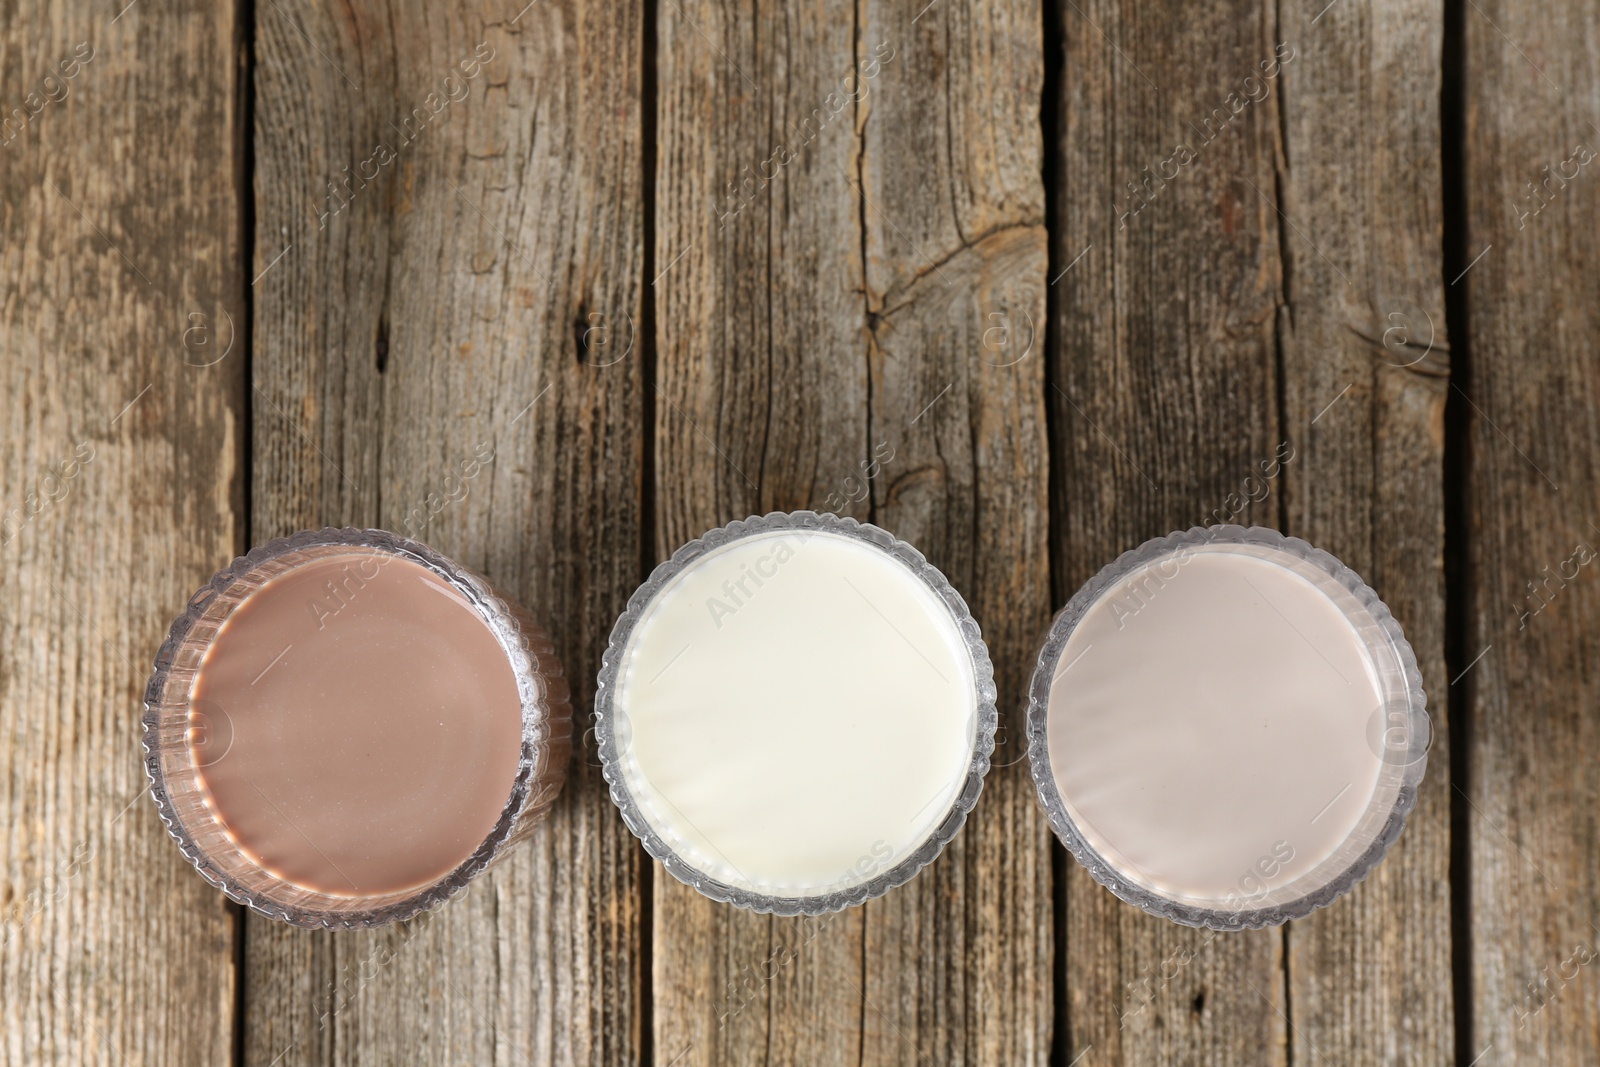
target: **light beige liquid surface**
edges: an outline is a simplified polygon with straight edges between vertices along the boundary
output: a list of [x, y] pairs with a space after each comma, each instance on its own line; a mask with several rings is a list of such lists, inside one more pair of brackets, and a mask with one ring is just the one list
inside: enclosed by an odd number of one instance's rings
[[1150, 563], [1124, 577], [1091, 606], [1069, 639], [1056, 666], [1049, 702], [1047, 737], [1052, 771], [1073, 821], [1088, 843], [1127, 878], [1167, 897], [1195, 903], [1248, 899], [1293, 883], [1344, 847], [1374, 795], [1382, 762], [1368, 731], [1382, 699], [1375, 667], [1354, 625], [1328, 595], [1306, 578], [1270, 558], [1217, 548], [1194, 549], [1184, 562]]
[[734, 542], [700, 557], [659, 592], [638, 623], [624, 651], [615, 700], [620, 768], [647, 821], [686, 863], [728, 885], [775, 896], [813, 896], [865, 882], [906, 859], [943, 821], [965, 783], [978, 723], [972, 658], [948, 608], [908, 567], [886, 553], [852, 538], [827, 532], [775, 531]]
[[362, 896], [426, 886], [467, 859], [489, 834], [510, 796], [521, 748], [521, 704], [509, 658], [484, 620], [457, 590], [425, 567], [394, 555], [354, 550], [314, 561], [270, 579], [242, 602], [223, 625], [203, 659], [191, 693], [194, 719], [205, 724], [205, 743], [194, 749], [211, 810], [242, 849], [264, 868], [289, 882], [334, 895]]

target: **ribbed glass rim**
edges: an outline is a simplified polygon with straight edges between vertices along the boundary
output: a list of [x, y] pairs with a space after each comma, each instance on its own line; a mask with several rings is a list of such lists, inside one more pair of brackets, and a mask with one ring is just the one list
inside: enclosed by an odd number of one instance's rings
[[[966, 603], [944, 575], [913, 546], [877, 526], [824, 512], [794, 511], [752, 516], [709, 531], [682, 546], [635, 591], [614, 627], [602, 661], [595, 701], [595, 728], [603, 775], [626, 826], [673, 877], [712, 899], [757, 912], [784, 915], [820, 915], [858, 905], [903, 885], [932, 862], [958, 833], [978, 799], [990, 765], [998, 719], [992, 663], [979, 628]], [[976, 729], [964, 782], [943, 819], [919, 846], [898, 863], [871, 879], [833, 892], [801, 897], [764, 894], [727, 884], [688, 864], [652, 827], [628, 787], [617, 740], [614, 701], [618, 676], [630, 637], [654, 598], [679, 574], [707, 553], [752, 536], [787, 530], [814, 531], [843, 536], [878, 549], [905, 565], [948, 609], [970, 655], [974, 673]]]
[[[567, 684], [548, 637], [523, 607], [502, 597], [487, 580], [423, 544], [383, 530], [327, 527], [273, 539], [232, 560], [191, 597], [161, 644], [145, 691], [141, 741], [150, 793], [162, 822], [186, 859], [212, 884], [233, 900], [262, 915], [297, 926], [345, 929], [374, 927], [413, 917], [450, 899], [530, 832], [558, 795], [570, 753], [571, 715]], [[192, 758], [189, 713], [193, 668], [178, 662], [192, 660], [197, 650], [189, 641], [201, 620], [214, 631], [239, 605], [232, 604], [219, 616], [207, 614], [221, 594], [231, 594], [277, 560], [322, 550], [368, 550], [406, 559], [431, 571], [460, 592], [493, 632], [512, 665], [522, 707], [522, 741], [517, 770], [508, 800], [490, 833], [470, 856], [435, 882], [420, 888], [364, 897], [336, 897], [297, 887], [266, 872], [241, 852], [221, 842], [216, 821], [185, 815], [169, 792], [175, 776], [197, 777], [182, 762]]]
[[[1304, 541], [1269, 528], [1220, 525], [1192, 528], [1149, 540], [1115, 558], [1084, 584], [1052, 620], [1031, 678], [1027, 716], [1030, 766], [1036, 790], [1059, 840], [1093, 878], [1121, 899], [1149, 913], [1187, 926], [1225, 931], [1263, 928], [1305, 917], [1337, 900], [1369, 875], [1397, 839], [1416, 800], [1432, 738], [1422, 677], [1414, 652], [1387, 606], [1359, 575], [1330, 554]], [[1382, 766], [1395, 768], [1394, 799], [1384, 822], [1367, 848], [1341, 871], [1310, 892], [1278, 904], [1256, 908], [1208, 908], [1171, 899], [1129, 879], [1090, 844], [1076, 826], [1061, 795], [1050, 763], [1047, 732], [1049, 701], [1056, 666], [1070, 636], [1091, 606], [1125, 576], [1145, 565], [1192, 547], [1253, 545], [1287, 554], [1322, 572], [1355, 598], [1381, 634], [1382, 648], [1368, 650], [1385, 653], [1395, 666], [1394, 677], [1385, 677], [1385, 722], [1392, 714], [1402, 716], [1403, 763], [1396, 763], [1386, 748]]]

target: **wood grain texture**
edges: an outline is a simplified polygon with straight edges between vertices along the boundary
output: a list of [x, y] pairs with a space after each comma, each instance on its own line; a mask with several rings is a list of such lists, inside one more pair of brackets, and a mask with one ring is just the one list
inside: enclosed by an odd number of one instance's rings
[[1486, 1064], [1591, 1063], [1600, 1044], [1600, 929], [1600, 766], [1593, 757], [1600, 734], [1595, 664], [1600, 650], [1600, 603], [1594, 571], [1597, 513], [1597, 337], [1600, 333], [1600, 263], [1593, 241], [1600, 209], [1595, 157], [1600, 144], [1593, 101], [1600, 16], [1591, 5], [1473, 2], [1462, 13], [1466, 45], [1466, 188], [1468, 227], [1462, 265], [1471, 343], [1469, 385], [1463, 397], [1469, 459], [1470, 570], [1474, 601], [1463, 658], [1482, 656], [1461, 679], [1468, 693], [1468, 774], [1472, 921], [1473, 1055], [1487, 1048]]
[[[1036, 105], [1042, 66], [1036, 14], [1016, 5], [946, 16], [866, 6], [851, 21], [800, 7], [749, 16], [721, 5], [668, 3], [662, 10], [659, 54], [660, 116], [657, 459], [659, 555], [714, 526], [751, 513], [809, 507], [874, 519], [915, 542], [967, 592], [1001, 662], [1002, 701], [1020, 696], [1019, 658], [1045, 619], [1043, 372], [1038, 346], [1014, 368], [1008, 351], [982, 347], [993, 314], [1013, 316], [1018, 351], [1042, 320], [1044, 248]], [[893, 896], [821, 921], [770, 919], [714, 905], [664, 877], [657, 882], [655, 946], [656, 1055], [661, 1063], [1043, 1062], [1049, 1043], [1051, 925], [1044, 826], [1016, 766], [994, 775], [975, 819], [939, 862]], [[975, 550], [979, 530], [995, 554]]]
[[1047, 251], [1038, 100], [1043, 87], [1039, 11], [1027, 4], [907, 6], [877, 2], [864, 6], [859, 41], [869, 56], [883, 43], [895, 51], [861, 101], [860, 185], [864, 197], [866, 306], [872, 379], [871, 444], [895, 449], [874, 489], [874, 520], [919, 547], [968, 599], [994, 660], [1002, 720], [994, 762], [978, 806], [941, 859], [910, 884], [866, 905], [863, 1063], [1044, 1064], [1049, 1056], [1054, 1006], [1054, 925], [1048, 824], [1034, 792], [1026, 760], [1025, 690], [1049, 612], [1048, 455], [1044, 398], [1044, 336]]
[[[1176, 529], [1221, 521], [1277, 526], [1280, 485], [1260, 501], [1243, 500], [1242, 483], [1259, 464], [1271, 460], [1282, 441], [1274, 320], [1284, 299], [1275, 182], [1280, 143], [1280, 85], [1272, 78], [1246, 104], [1245, 78], [1260, 78], [1279, 41], [1272, 9], [1244, 1], [1163, 8], [1077, 1], [1063, 11], [1064, 48], [1054, 217], [1051, 405], [1055, 429], [1052, 470], [1058, 509], [1055, 548], [1056, 605], [1121, 552]], [[1059, 1046], [1091, 1063], [1283, 1063], [1287, 1061], [1286, 995], [1280, 930], [1220, 934], [1191, 930], [1149, 916], [1119, 901], [1070, 861], [1065, 866], [1066, 953], [1057, 975], [1067, 994]]]
[[[852, 22], [816, 5], [789, 5], [753, 13], [731, 4], [672, 0], [658, 8], [658, 156], [654, 294], [657, 322], [656, 471], [656, 552], [659, 559], [712, 527], [767, 510], [822, 509], [868, 454], [868, 389], [862, 304], [860, 205], [848, 174], [857, 151], [853, 108], [838, 84], [856, 63]], [[656, 1059], [662, 1064], [836, 1064], [856, 1061], [861, 1045], [862, 916], [860, 909], [815, 922], [756, 915], [707, 900], [655, 868], [653, 985]], [[865, 502], [846, 512], [868, 518]]]
[[[424, 1064], [1435, 1064], [1453, 1059], [1457, 1013], [1471, 1013], [1459, 1065], [1590, 1063], [1600, 1042], [1600, 687], [1600, 507], [1600, 266], [1592, 246], [1600, 204], [1599, 14], [1574, 1], [1133, 4], [1107, 1], [740, 6], [717, 0], [622, 5], [256, 2], [243, 29], [230, 8], [20, 1], [0, 14], [0, 1031], [0, 1062], [64, 1064]], [[736, 517], [801, 507], [875, 521], [919, 546], [970, 600], [998, 669], [1002, 741], [977, 811], [938, 863], [889, 896], [823, 921], [772, 919], [710, 902], [651, 867], [605, 796], [591, 742], [575, 756], [567, 791], [534, 839], [443, 911], [376, 934], [309, 933], [241, 915], [183, 862], [144, 800], [137, 712], [151, 657], [185, 596], [249, 543], [320, 524], [380, 525], [417, 536], [496, 581], [551, 622], [585, 729], [604, 640], [647, 562]], [[1053, 843], [1021, 759], [1024, 689], [1047, 614], [1115, 555], [1153, 535], [1220, 520], [1276, 526], [1336, 553], [1375, 586], [1402, 622], [1425, 674], [1436, 737], [1420, 800], [1398, 848], [1350, 897], [1286, 930], [1216, 935], [1151, 919], [1102, 890]], [[1439, 91], [1446, 11], [1464, 38], [1465, 220], [1446, 218]], [[1464, 578], [1445, 617], [1446, 404], [1462, 434]], [[1470, 942], [1451, 942], [1451, 796], [1466, 814]], [[1293, 452], [1257, 502], [1246, 479], [1287, 445]], [[1445, 272], [1440, 232], [1464, 222], [1460, 260]], [[1044, 59], [1062, 61], [1043, 143]], [[1465, 745], [1466, 777], [1451, 783], [1450, 745]], [[240, 116], [253, 49], [253, 125]], [[1445, 736], [1452, 693], [1465, 731]]]
[[0, 812], [0, 1060], [17, 1064], [211, 1065], [230, 1057], [235, 975], [233, 909], [178, 855], [149, 801], [140, 745], [141, 699], [156, 651], [187, 596], [240, 546], [242, 363], [228, 320], [241, 324], [238, 89], [232, 8], [144, 8], [126, 12], [29, 1], [0, 13], [0, 485]]
[[[255, 421], [254, 538], [325, 524], [379, 525], [415, 536], [486, 575], [551, 623], [584, 729], [601, 648], [639, 574], [643, 403], [637, 333], [641, 294], [640, 8], [551, 3], [486, 12], [408, 4], [361, 4], [332, 10], [275, 2], [257, 7]], [[563, 795], [534, 838], [444, 910], [392, 929], [364, 934], [307, 933], [256, 920], [247, 924], [246, 1063], [635, 1063], [641, 1056], [642, 993], [638, 851], [606, 797], [593, 759], [579, 754]]]
[[1450, 777], [1446, 724], [1449, 679], [1444, 660], [1444, 412], [1449, 364], [1442, 276], [1439, 100], [1442, 9], [1434, 3], [1370, 4], [1357, 1], [1319, 12], [1285, 5], [1280, 33], [1298, 52], [1280, 76], [1285, 134], [1279, 182], [1283, 214], [1278, 217], [1288, 284], [1282, 331], [1285, 435], [1297, 452], [1284, 474], [1287, 531], [1331, 552], [1364, 577], [1395, 613], [1418, 657], [1436, 730], [1418, 801], [1399, 842], [1374, 873], [1345, 899], [1286, 929], [1291, 1054], [1295, 1062], [1435, 1064], [1453, 1048], [1449, 883]]

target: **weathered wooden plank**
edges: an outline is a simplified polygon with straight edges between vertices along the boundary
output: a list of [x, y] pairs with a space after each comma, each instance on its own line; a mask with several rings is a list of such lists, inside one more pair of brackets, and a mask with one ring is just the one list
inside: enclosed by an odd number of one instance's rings
[[1436, 732], [1421, 795], [1401, 840], [1379, 868], [1347, 898], [1286, 930], [1292, 1055], [1296, 1062], [1436, 1064], [1453, 1049], [1449, 872], [1450, 771], [1445, 733], [1449, 683], [1444, 661], [1443, 500], [1443, 418], [1449, 363], [1441, 272], [1440, 67], [1443, 10], [1437, 3], [1369, 4], [1358, 0], [1325, 10], [1282, 6], [1280, 33], [1297, 51], [1279, 78], [1286, 121], [1279, 186], [1288, 307], [1281, 319], [1284, 373], [1284, 433], [1296, 451], [1283, 476], [1288, 506], [1286, 530], [1334, 553], [1372, 584], [1401, 621], [1423, 672]]
[[[870, 11], [860, 35], [845, 21], [802, 11], [743, 22], [722, 8], [669, 6], [661, 25], [661, 211], [655, 255], [665, 272], [659, 285], [659, 552], [750, 511], [811, 507], [878, 519], [916, 539], [963, 584], [993, 585], [973, 600], [1008, 654], [1034, 638], [1043, 616], [1043, 458], [1038, 359], [1016, 371], [982, 366], [986, 314], [1006, 310], [1041, 323], [1043, 255], [1037, 133], [1016, 90], [1038, 92], [1038, 30], [1014, 10], [970, 27]], [[735, 913], [663, 879], [656, 895], [656, 1049], [660, 1062], [908, 1062], [931, 1053], [939, 1063], [1042, 1056], [1048, 1048], [1050, 928], [1045, 840], [1029, 796], [1013, 782], [995, 788], [960, 846], [899, 893], [818, 925]], [[998, 515], [1022, 516], [993, 558], [977, 558], [969, 534]], [[961, 140], [930, 159], [916, 142], [930, 130], [924, 109], [937, 106]], [[1010, 110], [993, 149], [954, 171], [950, 161], [984, 145], [996, 103]], [[971, 39], [947, 81], [936, 57], [959, 28]], [[921, 193], [931, 169], [951, 195], [930, 203]], [[948, 412], [916, 417], [949, 385]], [[942, 274], [920, 289], [914, 278], [942, 261]], [[900, 94], [889, 115], [873, 115], [889, 94]], [[762, 966], [787, 944], [784, 969]], [[957, 276], [953, 298], [937, 280]]]
[[[579, 3], [510, 4], [493, 13], [406, 3], [327, 9], [275, 2], [258, 8], [254, 532], [257, 539], [324, 523], [376, 524], [415, 535], [501, 584], [549, 622], [584, 716], [608, 630], [638, 578], [644, 399], [636, 334], [642, 286], [641, 8], [590, 9]], [[247, 924], [247, 1063], [636, 1063], [642, 1053], [640, 854], [605, 796], [597, 766], [579, 754], [561, 801], [530, 843], [445, 909], [401, 927], [367, 934], [305, 933], [255, 919]]]
[[874, 491], [875, 521], [916, 543], [966, 596], [985, 635], [996, 670], [1003, 729], [979, 806], [941, 860], [907, 886], [866, 906], [864, 996], [868, 999], [862, 1055], [864, 1063], [1043, 1064], [1050, 1055], [1054, 999], [1050, 829], [1034, 793], [1026, 759], [1025, 692], [1050, 607], [1048, 543], [1048, 444], [1045, 427], [1043, 335], [1047, 257], [1039, 100], [1044, 85], [1039, 11], [1027, 3], [911, 5], [877, 2], [864, 5], [858, 49], [892, 57], [861, 101], [866, 293], [872, 377], [871, 444], [893, 449]]
[[[1036, 112], [1041, 69], [1037, 22], [1019, 7], [947, 16], [864, 7], [858, 23], [804, 8], [743, 18], [724, 5], [668, 5], [662, 12], [660, 67], [659, 369], [658, 552], [749, 512], [809, 507], [876, 519], [919, 542], [969, 592], [996, 645], [1007, 699], [1019, 696], [1019, 669], [1045, 615], [1043, 433], [1038, 350], [1016, 367], [989, 367], [1013, 358], [981, 347], [989, 314], [1011, 312], [1020, 338], [1042, 323], [1043, 214]], [[656, 890], [656, 1051], [661, 1062], [833, 1063], [1039, 1061], [1048, 1053], [1051, 932], [1044, 827], [1016, 769], [998, 774], [974, 824], [934, 868], [887, 898], [817, 924], [747, 915], [706, 901], [664, 878]], [[970, 535], [1005, 518], [992, 556], [975, 552]]]
[[[753, 14], [731, 4], [674, 0], [659, 9], [657, 62], [659, 160], [654, 293], [657, 319], [656, 476], [657, 555], [661, 558], [708, 529], [754, 513], [812, 507], [868, 517], [869, 507], [850, 478], [868, 452], [868, 370], [864, 352], [860, 212], [849, 172], [857, 151], [853, 102], [840, 94], [840, 82], [856, 65], [853, 23], [824, 8], [795, 4]], [[813, 921], [755, 915], [707, 900], [656, 868], [654, 904], [655, 1053], [660, 1064], [836, 1064], [856, 1061], [861, 1045], [862, 910]]]
[[[1240, 486], [1282, 443], [1274, 322], [1283, 296], [1274, 174], [1279, 148], [1279, 78], [1282, 67], [1272, 6], [1228, 0], [1169, 10], [1114, 3], [1072, 3], [1061, 13], [1066, 51], [1060, 92], [1053, 241], [1052, 466], [1058, 508], [1054, 571], [1058, 606], [1103, 564], [1146, 539], [1198, 523], [1278, 524], [1280, 485], [1261, 500], [1247, 500]], [[1066, 950], [1057, 979], [1066, 983], [1066, 1015], [1058, 1041], [1068, 1060], [1087, 1052], [1091, 1063], [1285, 1063], [1288, 1056], [1282, 937], [1278, 930], [1217, 934], [1180, 928], [1121, 903], [1069, 861], [1065, 886]]]
[[28, 1], [0, 17], [0, 477], [0, 797], [3, 921], [0, 927], [0, 1061], [36, 1064], [214, 1064], [229, 1059], [234, 1008], [234, 909], [181, 859], [148, 801], [140, 744], [140, 701], [156, 650], [186, 597], [240, 546], [243, 358], [232, 329], [242, 318], [235, 30], [232, 7], [100, 9]]
[[1600, 734], [1595, 663], [1600, 651], [1600, 601], [1595, 588], [1596, 417], [1600, 376], [1600, 258], [1593, 243], [1600, 212], [1594, 161], [1600, 144], [1592, 102], [1600, 15], [1591, 4], [1474, 2], [1461, 11], [1465, 41], [1467, 240], [1452, 273], [1464, 289], [1470, 346], [1466, 387], [1451, 400], [1462, 406], [1470, 468], [1466, 502], [1471, 521], [1468, 563], [1474, 602], [1458, 668], [1466, 689], [1471, 890], [1472, 1056], [1487, 1048], [1484, 1064], [1591, 1063], [1600, 1040], [1600, 1002], [1594, 958], [1600, 947], [1600, 766], [1593, 757]]

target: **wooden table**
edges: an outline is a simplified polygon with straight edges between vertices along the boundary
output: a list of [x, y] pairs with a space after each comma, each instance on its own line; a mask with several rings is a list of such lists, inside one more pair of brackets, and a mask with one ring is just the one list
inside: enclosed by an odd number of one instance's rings
[[[625, 2], [90, 4], [21, 0], [0, 17], [0, 777], [4, 871], [0, 1060], [14, 1064], [1085, 1064], [1594, 1064], [1600, 1056], [1597, 698], [1600, 272], [1596, 7], [1574, 0], [1133, 3], [925, 0], [747, 7], [708, 0]], [[922, 547], [969, 598], [996, 660], [1004, 722], [997, 761], [973, 820], [939, 862], [904, 888], [816, 928], [709, 903], [649, 863], [606, 797], [590, 733], [554, 816], [513, 859], [433, 917], [371, 934], [306, 933], [241, 913], [181, 860], [146, 799], [137, 728], [149, 660], [186, 595], [252, 542], [325, 523], [404, 528], [519, 594], [553, 623], [586, 727], [600, 651], [626, 598], [655, 562], [701, 531], [753, 512], [832, 509], [880, 524]], [[1338, 905], [1281, 929], [1215, 936], [1152, 919], [1104, 892], [1055, 845], [1028, 780], [1018, 708], [1049, 613], [1109, 558], [1153, 535], [1216, 520], [1276, 526], [1332, 550], [1369, 579], [1401, 618], [1425, 673], [1437, 735], [1421, 800], [1399, 847]], [[1265, 494], [1245, 490], [1250, 471], [1285, 447], [1292, 455]], [[476, 478], [450, 480], [484, 447], [494, 459]]]

